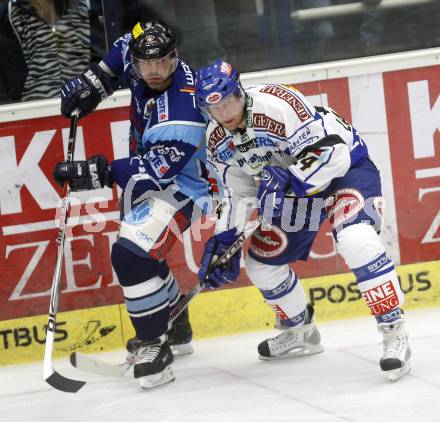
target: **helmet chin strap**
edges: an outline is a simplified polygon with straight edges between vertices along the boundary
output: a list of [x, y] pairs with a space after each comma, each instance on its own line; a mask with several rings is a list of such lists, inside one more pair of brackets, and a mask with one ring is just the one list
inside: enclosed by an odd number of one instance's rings
[[178, 61], [177, 54], [174, 59], [174, 64], [172, 65], [171, 70], [168, 76], [164, 81], [162, 85], [162, 87], [160, 91], [165, 91], [171, 84], [173, 75], [177, 68], [177, 63]]
[[244, 107], [242, 111], [242, 116], [243, 116], [239, 124], [238, 123], [238, 128], [243, 129], [246, 127], [246, 115]]

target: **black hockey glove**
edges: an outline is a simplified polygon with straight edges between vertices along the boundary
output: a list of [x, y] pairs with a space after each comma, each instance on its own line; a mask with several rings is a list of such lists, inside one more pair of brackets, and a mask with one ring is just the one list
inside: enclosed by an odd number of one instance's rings
[[65, 181], [70, 182], [70, 189], [73, 191], [80, 191], [98, 189], [107, 186], [111, 188], [113, 183], [107, 160], [103, 155], [96, 155], [85, 161], [60, 162], [56, 164], [53, 175], [57, 183], [63, 186]]
[[93, 112], [101, 101], [113, 93], [116, 86], [117, 78], [110, 76], [96, 63], [92, 63], [89, 69], [80, 75], [66, 82], [62, 88], [61, 93], [61, 114], [69, 118], [75, 109], [79, 109], [79, 119]]

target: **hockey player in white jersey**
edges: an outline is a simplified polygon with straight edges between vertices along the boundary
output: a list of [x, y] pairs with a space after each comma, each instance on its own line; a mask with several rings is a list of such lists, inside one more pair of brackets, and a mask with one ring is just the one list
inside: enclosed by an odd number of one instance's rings
[[381, 224], [381, 185], [379, 172], [369, 157], [367, 147], [355, 129], [332, 109], [313, 106], [291, 85], [262, 85], [243, 90], [237, 73], [230, 64], [218, 60], [214, 64], [201, 69], [196, 84], [197, 100], [210, 119], [206, 136], [208, 169], [218, 176], [222, 205], [214, 235], [206, 244], [199, 274], [200, 281], [208, 277], [207, 286], [217, 287], [235, 280], [239, 274], [239, 257], [237, 253], [228, 266], [218, 267], [210, 273], [210, 263], [237, 238], [244, 223], [242, 216], [249, 217], [249, 198], [257, 198], [257, 206], [264, 219], [263, 225], [253, 234], [246, 262], [247, 277], [257, 286], [285, 329], [282, 333], [259, 344], [258, 351], [260, 359], [268, 360], [322, 352], [320, 334], [314, 323], [314, 312], [311, 304], [307, 304], [305, 292], [297, 276], [289, 265], [298, 260], [306, 260], [319, 228], [325, 218], [329, 219], [339, 252], [355, 276], [362, 296], [378, 324], [378, 330], [383, 336], [383, 354], [379, 365], [393, 381], [409, 371], [410, 351], [402, 309], [404, 298], [392, 260], [388, 257], [379, 235]]

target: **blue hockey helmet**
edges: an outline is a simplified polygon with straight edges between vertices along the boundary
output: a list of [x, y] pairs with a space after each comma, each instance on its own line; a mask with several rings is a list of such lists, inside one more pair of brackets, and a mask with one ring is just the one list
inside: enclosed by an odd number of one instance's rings
[[239, 79], [239, 73], [228, 63], [221, 60], [216, 60], [213, 64], [200, 69], [196, 81], [196, 95], [198, 103], [201, 108], [206, 108], [214, 104], [218, 103], [224, 98], [231, 94], [234, 94], [240, 97], [243, 96], [244, 92]]

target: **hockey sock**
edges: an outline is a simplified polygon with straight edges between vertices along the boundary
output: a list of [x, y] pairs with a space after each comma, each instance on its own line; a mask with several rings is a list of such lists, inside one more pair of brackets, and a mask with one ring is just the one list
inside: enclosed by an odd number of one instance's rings
[[169, 317], [169, 293], [164, 281], [159, 275], [159, 270], [160, 262], [147, 257], [141, 257], [117, 242], [113, 245], [111, 257], [113, 267], [118, 277], [119, 282], [123, 289], [124, 297], [128, 313], [136, 332], [136, 337], [143, 341], [150, 341], [159, 337], [166, 331]]
[[393, 261], [387, 255], [381, 239], [372, 226], [362, 223], [349, 226], [340, 231], [337, 236], [338, 248], [346, 263], [352, 270], [356, 278], [359, 289], [363, 298], [370, 310], [371, 315], [384, 318], [388, 313], [390, 318], [395, 318], [404, 302], [404, 296], [401, 289]]
[[246, 260], [246, 270], [250, 279], [259, 289], [269, 306], [271, 306], [278, 318], [282, 321], [282, 325], [288, 327], [299, 326], [304, 325], [306, 304], [307, 304], [305, 293], [297, 277], [287, 264], [278, 266], [263, 264], [249, 255]]
[[181, 296], [180, 288], [177, 282], [167, 264], [165, 260], [160, 261], [158, 276], [163, 279], [168, 292], [169, 300], [169, 305], [172, 309], [176, 305], [179, 300]]

